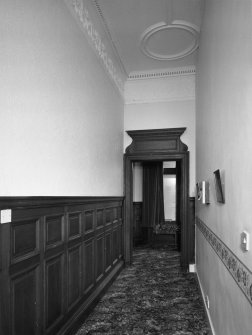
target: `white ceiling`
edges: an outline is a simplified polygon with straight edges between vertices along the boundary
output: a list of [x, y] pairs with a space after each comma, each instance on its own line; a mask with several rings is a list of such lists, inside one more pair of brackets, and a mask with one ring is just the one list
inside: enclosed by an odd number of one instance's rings
[[191, 67], [195, 65], [201, 21], [202, 9], [204, 0], [93, 0], [103, 21], [123, 65], [126, 73], [128, 77], [133, 77], [138, 74], [147, 73], [153, 73], [183, 67]]

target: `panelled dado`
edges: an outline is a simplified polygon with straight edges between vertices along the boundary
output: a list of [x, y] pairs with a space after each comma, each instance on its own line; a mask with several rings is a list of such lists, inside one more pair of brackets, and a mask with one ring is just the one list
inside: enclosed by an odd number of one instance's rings
[[68, 198], [41, 198], [0, 198], [1, 208], [12, 208], [12, 223], [1, 224], [1, 303], [1, 334], [65, 334], [70, 330], [74, 322], [91, 305], [106, 286], [123, 266], [123, 224], [122, 213], [123, 199], [119, 197], [108, 197], [90, 198], [86, 197]]

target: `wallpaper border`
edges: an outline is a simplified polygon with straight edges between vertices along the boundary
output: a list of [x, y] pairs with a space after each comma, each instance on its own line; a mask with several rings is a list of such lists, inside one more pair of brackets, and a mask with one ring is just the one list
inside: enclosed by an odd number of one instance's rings
[[232, 276], [236, 283], [244, 294], [248, 300], [252, 306], [252, 273], [239, 259], [225, 244], [216, 234], [212, 232], [202, 220], [196, 217], [196, 224], [200, 231], [216, 253]]

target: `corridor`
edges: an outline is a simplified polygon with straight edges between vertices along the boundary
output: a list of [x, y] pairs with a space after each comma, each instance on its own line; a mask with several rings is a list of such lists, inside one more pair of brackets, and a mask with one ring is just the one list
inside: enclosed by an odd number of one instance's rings
[[190, 273], [185, 274], [180, 270], [179, 261], [180, 256], [178, 252], [162, 249], [154, 249], [147, 247], [137, 247], [134, 252], [132, 266], [125, 268], [118, 277], [98, 304], [78, 330], [76, 335], [93, 334], [109, 334], [117, 335], [122, 334], [129, 335], [133, 334], [138, 335], [143, 334], [186, 335], [211, 335], [210, 329], [207, 321], [203, 304], [196, 278], [194, 274]]

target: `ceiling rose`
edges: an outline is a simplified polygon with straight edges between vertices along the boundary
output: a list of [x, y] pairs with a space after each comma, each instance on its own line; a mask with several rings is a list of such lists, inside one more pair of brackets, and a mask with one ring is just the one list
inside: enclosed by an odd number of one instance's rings
[[168, 26], [165, 22], [161, 22], [150, 27], [146, 30], [142, 36], [140, 45], [142, 50], [144, 54], [153, 59], [160, 60], [174, 60], [182, 58], [187, 56], [194, 52], [198, 47], [198, 32], [195, 26], [189, 24], [181, 23], [176, 23], [175, 22], [169, 25]]

